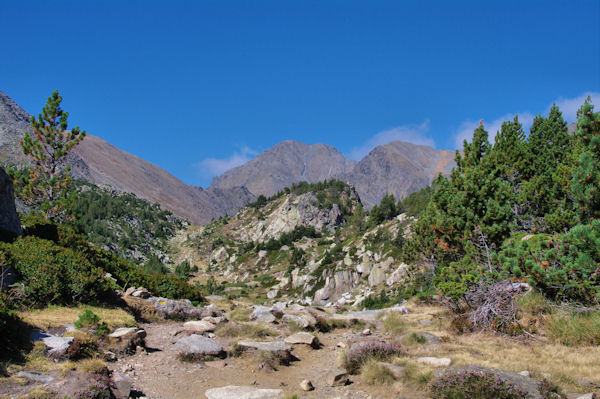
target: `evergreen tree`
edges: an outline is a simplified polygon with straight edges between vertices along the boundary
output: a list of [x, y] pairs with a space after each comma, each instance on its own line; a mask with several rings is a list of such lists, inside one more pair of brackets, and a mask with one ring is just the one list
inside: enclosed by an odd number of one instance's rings
[[61, 107], [62, 98], [57, 91], [54, 91], [39, 115], [31, 118], [32, 135], [26, 132], [20, 144], [24, 154], [32, 160], [33, 164], [29, 171], [29, 176], [16, 181], [18, 194], [25, 203], [41, 212], [47, 218], [61, 218], [76, 192], [72, 190], [69, 165], [65, 165], [65, 157], [74, 146], [78, 145], [85, 136], [85, 131], [80, 131], [79, 127], [68, 130], [68, 112], [63, 111]]
[[584, 151], [580, 156], [572, 181], [572, 192], [577, 201], [579, 217], [583, 223], [600, 218], [600, 113], [593, 112], [593, 106], [588, 98], [578, 112], [578, 121], [576, 135], [581, 140], [584, 147]]

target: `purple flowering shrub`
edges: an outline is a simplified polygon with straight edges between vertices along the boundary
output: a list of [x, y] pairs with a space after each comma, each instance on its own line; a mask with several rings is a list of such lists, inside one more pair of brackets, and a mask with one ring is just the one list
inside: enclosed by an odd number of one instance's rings
[[353, 345], [344, 357], [342, 366], [350, 373], [355, 373], [360, 369], [361, 365], [368, 361], [369, 359], [386, 360], [393, 356], [404, 354], [400, 344], [396, 343], [389, 343], [375, 341], [357, 345]]
[[480, 370], [464, 370], [448, 371], [442, 376], [433, 381], [430, 386], [432, 399], [530, 399], [531, 395], [526, 391], [512, 383], [502, 379], [497, 375], [492, 372]]

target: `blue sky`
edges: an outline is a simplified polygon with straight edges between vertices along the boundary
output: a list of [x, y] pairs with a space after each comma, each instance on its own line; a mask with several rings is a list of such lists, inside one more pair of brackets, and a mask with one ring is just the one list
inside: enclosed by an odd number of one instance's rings
[[333, 145], [347, 155], [358, 159], [375, 146], [397, 138], [453, 150], [482, 118], [493, 132], [501, 122], [518, 112], [526, 123], [557, 101], [570, 120], [586, 93], [600, 99], [600, 0], [538, 1], [360, 1], [345, 0], [167, 1], [54, 1], [0, 0], [0, 54], [0, 89], [31, 113], [38, 113], [53, 89], [58, 89], [75, 124], [125, 150], [157, 164], [188, 183], [206, 187], [213, 176], [286, 139]]

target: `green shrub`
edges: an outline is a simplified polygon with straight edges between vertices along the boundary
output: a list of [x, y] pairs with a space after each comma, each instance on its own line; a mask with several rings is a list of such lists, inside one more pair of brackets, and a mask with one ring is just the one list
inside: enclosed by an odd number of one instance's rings
[[547, 297], [558, 300], [576, 301], [586, 303], [598, 303], [600, 299], [600, 274], [597, 269], [600, 262], [600, 220], [594, 220], [588, 224], [575, 226], [568, 233], [555, 235], [538, 235], [526, 240], [522, 240], [520, 235], [516, 235], [504, 245], [498, 256], [499, 263], [503, 265], [504, 275], [525, 279]]
[[103, 336], [107, 335], [109, 331], [108, 326], [105, 322], [100, 322], [100, 318], [94, 313], [89, 309], [87, 309], [79, 315], [78, 320], [74, 324], [75, 328], [80, 329], [84, 328], [94, 330], [97, 336]]
[[108, 297], [113, 289], [111, 281], [105, 278], [102, 268], [95, 266], [80, 252], [59, 246], [50, 241], [34, 237], [25, 237], [17, 240], [12, 244], [4, 244], [4, 250], [8, 255], [8, 262], [16, 270], [25, 286], [25, 295], [22, 300], [25, 304], [33, 306], [43, 306], [53, 303], [66, 303], [100, 301]]

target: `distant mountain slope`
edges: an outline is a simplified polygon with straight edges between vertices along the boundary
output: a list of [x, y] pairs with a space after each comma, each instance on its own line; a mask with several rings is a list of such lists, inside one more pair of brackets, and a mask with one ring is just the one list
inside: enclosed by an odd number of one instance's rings
[[344, 157], [342, 153], [333, 147], [323, 144], [310, 145], [289, 140], [280, 143], [262, 153], [244, 165], [232, 169], [213, 179], [211, 187], [220, 188], [228, 188], [238, 186], [245, 186], [255, 195], [263, 194], [269, 196], [294, 183], [301, 181], [316, 182], [342, 175], [350, 171], [355, 162]]
[[396, 141], [373, 149], [367, 156], [357, 163], [344, 157], [340, 152], [333, 147], [322, 144], [309, 145], [293, 141], [285, 141], [260, 154], [256, 158], [241, 166], [232, 169], [213, 179], [211, 187], [230, 187], [243, 185], [256, 195], [271, 195], [282, 189], [300, 181], [316, 182], [332, 178], [339, 178], [354, 185], [365, 205], [369, 208], [378, 203], [386, 193], [393, 193], [396, 198], [401, 198], [430, 184], [435, 176], [440, 172], [447, 174], [454, 165], [454, 152], [438, 150], [430, 147]]
[[402, 198], [430, 184], [439, 173], [448, 174], [454, 165], [454, 151], [437, 150], [429, 146], [419, 145], [398, 141], [392, 142], [375, 148], [357, 164], [354, 167], [350, 173], [341, 177], [354, 185], [361, 199], [366, 206], [370, 207], [378, 203], [386, 193], [392, 193], [397, 199]]
[[[133, 193], [139, 197], [158, 204], [178, 216], [186, 218], [201, 225], [226, 214], [231, 215], [248, 202], [256, 198], [244, 187], [231, 187], [224, 189], [211, 188], [206, 190], [186, 184], [159, 167], [117, 148], [99, 137], [88, 135], [69, 157], [73, 176], [99, 185], [106, 184], [118, 190]], [[0, 162], [15, 164], [26, 162], [18, 144], [25, 130], [29, 128], [30, 115], [7, 96], [0, 92]]]

